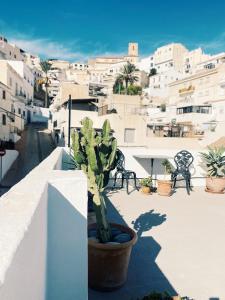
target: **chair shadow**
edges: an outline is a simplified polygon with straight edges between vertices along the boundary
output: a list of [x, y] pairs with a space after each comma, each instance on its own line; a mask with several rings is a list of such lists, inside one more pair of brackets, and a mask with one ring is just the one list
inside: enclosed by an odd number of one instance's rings
[[[161, 247], [153, 237], [149, 236], [143, 236], [143, 232], [147, 232], [156, 226], [159, 226], [166, 221], [166, 215], [158, 213], [153, 210], [147, 212], [140, 215], [137, 219], [132, 222], [134, 230], [137, 232], [138, 240], [132, 251], [128, 272], [127, 284], [119, 290], [107, 295], [107, 299], [127, 300], [134, 299], [138, 299], [154, 291], [162, 292], [166, 291], [172, 295], [177, 295], [176, 291], [172, 285], [157, 265], [156, 259], [161, 249]], [[108, 218], [110, 222], [114, 222], [128, 226], [127, 225], [123, 217], [106, 195], [106, 199]], [[90, 299], [105, 299], [105, 293], [95, 292], [90, 291]]]

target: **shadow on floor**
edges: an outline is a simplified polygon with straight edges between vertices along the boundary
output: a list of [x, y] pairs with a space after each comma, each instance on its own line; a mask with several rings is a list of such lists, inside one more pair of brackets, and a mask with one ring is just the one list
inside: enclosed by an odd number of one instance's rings
[[[103, 293], [94, 291], [89, 288], [89, 300], [102, 300], [107, 298], [107, 300], [135, 300], [146, 295], [153, 291], [159, 291], [163, 292], [166, 291], [172, 295], [177, 295], [176, 291], [169, 281], [157, 265], [156, 259], [161, 249], [161, 247], [153, 237], [149, 236], [143, 236], [143, 232], [147, 232], [156, 226], [159, 226], [166, 221], [166, 215], [158, 213], [151, 209], [150, 211], [140, 215], [137, 219], [132, 222], [133, 228], [137, 231], [138, 237], [138, 242], [134, 247], [131, 256], [128, 273], [127, 284], [119, 290], [109, 293]], [[122, 216], [109, 199], [107, 196], [106, 199], [109, 220], [120, 224], [127, 225]]]

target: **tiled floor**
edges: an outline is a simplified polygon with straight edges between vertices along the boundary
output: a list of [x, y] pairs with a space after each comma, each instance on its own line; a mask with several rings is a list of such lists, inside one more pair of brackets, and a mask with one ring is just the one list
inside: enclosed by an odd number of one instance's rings
[[109, 200], [109, 219], [120, 223], [124, 223], [137, 230], [139, 238], [137, 243], [133, 249], [130, 264], [127, 283], [124, 287], [117, 291], [109, 293], [102, 293], [89, 290], [89, 300], [135, 300], [151, 291], [167, 291], [174, 294], [178, 294], [199, 300], [225, 300], [225, 195], [218, 195], [206, 193], [202, 188], [196, 188], [189, 197], [184, 189], [179, 189], [170, 197], [163, 197], [156, 194], [147, 196], [135, 191], [128, 195], [123, 191], [115, 191], [108, 194]]

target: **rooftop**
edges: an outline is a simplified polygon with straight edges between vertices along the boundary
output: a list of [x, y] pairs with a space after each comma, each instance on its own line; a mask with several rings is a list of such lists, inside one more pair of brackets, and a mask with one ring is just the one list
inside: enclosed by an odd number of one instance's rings
[[[56, 148], [51, 155], [35, 168], [22, 180], [0, 199], [0, 234], [1, 238], [0, 249], [0, 299], [37, 300], [68, 300], [72, 299], [83, 300], [87, 299], [88, 286], [87, 227], [87, 180], [82, 172], [71, 170], [71, 161], [67, 148]], [[178, 294], [197, 300], [223, 300], [225, 293], [225, 262], [224, 258], [225, 248], [224, 232], [225, 224], [225, 200], [224, 195], [211, 194], [204, 191], [205, 179], [199, 180], [198, 175], [203, 171], [197, 167], [199, 163], [197, 153], [193, 151], [195, 162], [192, 171], [194, 188], [189, 197], [184, 188], [178, 187], [171, 197], [160, 196], [155, 193], [151, 195], [145, 195], [140, 192], [133, 191], [128, 195], [124, 190], [110, 189], [106, 192], [109, 220], [118, 223], [127, 225], [137, 231], [138, 241], [132, 252], [126, 285], [119, 290], [109, 293], [102, 293], [90, 290], [88, 300], [135, 300], [153, 291], [167, 291], [174, 295]], [[162, 171], [159, 165], [159, 160], [166, 157], [169, 159], [174, 156], [175, 150], [160, 151], [156, 149], [136, 148], [122, 148], [126, 158], [126, 167], [136, 171], [139, 178], [149, 174], [150, 158], [155, 158], [154, 173], [160, 176]]]
[[108, 211], [110, 220], [126, 224], [138, 232], [139, 239], [133, 250], [129, 268], [127, 284], [119, 290], [108, 294], [89, 290], [89, 300], [134, 300], [153, 291], [167, 291], [173, 294], [177, 293], [195, 300], [224, 299], [225, 291], [225, 262], [224, 258], [225, 248], [224, 232], [225, 224], [225, 203], [224, 195], [218, 195], [206, 193], [203, 188], [195, 188], [189, 197], [184, 189], [179, 187], [171, 197], [165, 197], [155, 194], [147, 196], [140, 192], [134, 191], [128, 196], [124, 190], [108, 192]]

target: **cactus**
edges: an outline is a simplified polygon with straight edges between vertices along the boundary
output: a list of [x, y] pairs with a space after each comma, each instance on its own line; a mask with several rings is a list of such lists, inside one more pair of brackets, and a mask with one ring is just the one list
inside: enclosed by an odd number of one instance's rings
[[106, 218], [106, 207], [103, 192], [108, 183], [110, 171], [115, 168], [116, 161], [117, 141], [111, 134], [111, 128], [108, 119], [104, 122], [101, 133], [97, 133], [94, 129], [92, 120], [87, 117], [80, 122], [82, 126], [80, 131], [75, 131], [72, 135], [74, 158], [79, 168], [86, 173], [88, 180], [88, 189], [93, 195], [93, 203], [96, 216], [98, 237], [102, 243], [110, 242], [111, 237], [111, 230]]

